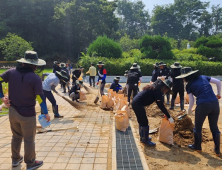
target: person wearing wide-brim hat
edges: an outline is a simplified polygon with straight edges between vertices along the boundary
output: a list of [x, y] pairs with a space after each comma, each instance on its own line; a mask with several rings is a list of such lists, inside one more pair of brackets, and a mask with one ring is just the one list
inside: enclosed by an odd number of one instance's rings
[[72, 100], [72, 101], [76, 100], [78, 102], [80, 101], [78, 100], [80, 97], [80, 90], [82, 86], [83, 88], [83, 82], [78, 80], [77, 80], [75, 84], [74, 84], [69, 92], [69, 96]]
[[[161, 79], [164, 80], [168, 79], [168, 78], [170, 74], [170, 70], [166, 65], [166, 64], [161, 61], [159, 64], [159, 70], [157, 74], [157, 79]], [[167, 104], [169, 104], [170, 96], [170, 94], [166, 94], [167, 100]], [[163, 97], [163, 102], [164, 100], [164, 95]]]
[[58, 61], [54, 61], [53, 69], [53, 73], [55, 73], [57, 71], [61, 71], [60, 64], [60, 62]]
[[97, 65], [99, 69], [98, 72], [98, 77], [97, 84], [98, 86], [99, 82], [101, 83], [100, 86], [100, 92], [101, 96], [104, 95], [104, 90], [106, 82], [107, 71], [106, 70], [104, 67], [104, 62], [103, 64], [100, 60]]
[[81, 74], [84, 69], [84, 67], [80, 66], [79, 68], [74, 70], [72, 73], [72, 84], [74, 85], [76, 81], [77, 80], [78, 80], [81, 75]]
[[155, 63], [154, 65], [153, 63], [154, 68], [152, 74], [151, 82], [149, 83], [153, 84], [153, 81], [154, 83], [157, 79], [157, 75], [159, 70], [159, 63]]
[[10, 69], [0, 75], [0, 81], [3, 82], [8, 82], [9, 93], [8, 96], [10, 97], [5, 97], [2, 90], [2, 84], [0, 83], [0, 95], [1, 99], [9, 108], [9, 120], [12, 133], [11, 147], [12, 155], [12, 166], [14, 167], [19, 166], [22, 161], [23, 163], [23, 156], [21, 156], [20, 151], [22, 140], [24, 141], [24, 145], [25, 151], [24, 156], [24, 160], [28, 169], [31, 168], [37, 168], [43, 165], [43, 161], [36, 161], [35, 145], [36, 125], [36, 110], [35, 112], [36, 98], [39, 103], [47, 120], [50, 121], [50, 118], [44, 98], [42, 86], [42, 82], [39, 76], [35, 74], [37, 67], [46, 65], [45, 61], [38, 58], [37, 52], [33, 51], [26, 51], [24, 58], [17, 60], [18, 66], [15, 68]]
[[68, 81], [60, 81], [61, 87], [62, 89], [63, 87], [63, 92], [61, 93], [66, 93], [66, 86], [68, 88], [68, 92], [70, 90], [68, 85], [69, 83], [68, 82], [70, 81], [70, 77], [69, 72], [67, 68], [65, 63], [61, 63], [60, 65], [61, 71], [65, 71], [66, 72], [66, 76], [68, 79]]
[[[202, 75], [199, 75], [199, 71], [198, 70], [192, 71], [192, 69], [190, 68], [186, 68], [182, 69], [182, 74], [176, 78], [182, 79], [187, 83], [186, 88], [189, 98], [189, 103], [188, 114], [192, 113], [192, 108], [194, 104], [194, 99], [193, 94], [196, 98], [195, 121], [195, 125], [193, 130], [194, 134], [194, 144], [188, 145], [188, 147], [194, 150], [196, 150], [200, 152], [202, 149], [201, 145], [202, 139], [202, 127], [205, 119], [208, 117], [208, 119], [214, 142], [215, 145], [214, 150], [217, 156], [220, 156], [220, 132], [218, 128], [218, 118], [220, 113], [220, 109], [218, 99], [222, 98], [221, 97], [221, 84], [220, 80], [210, 77]], [[217, 95], [215, 95], [211, 85], [210, 83], [213, 83], [217, 85]]]
[[58, 106], [54, 97], [51, 91], [51, 90], [56, 93], [56, 94], [60, 96], [60, 95], [56, 89], [55, 89], [57, 85], [58, 85], [60, 81], [65, 83], [68, 82], [69, 78], [67, 76], [67, 72], [63, 70], [60, 72], [56, 71], [55, 73], [51, 73], [47, 76], [42, 85], [43, 86], [43, 90], [45, 98], [46, 98], [51, 102], [54, 115], [54, 118], [62, 118], [64, 117], [60, 115], [58, 110]]
[[119, 83], [120, 79], [120, 77], [118, 76], [116, 77], [115, 77], [113, 82], [110, 87], [111, 90], [112, 88], [114, 92], [115, 91], [118, 93], [120, 89], [121, 91], [122, 87]]
[[147, 106], [151, 105], [154, 102], [156, 102], [161, 111], [165, 114], [168, 119], [170, 123], [173, 123], [174, 121], [165, 107], [162, 100], [162, 95], [171, 92], [172, 82], [169, 80], [161, 81], [163, 80], [159, 79], [152, 84], [153, 85], [148, 85], [144, 87], [142, 92], [138, 93], [134, 98], [132, 102], [132, 107], [136, 115], [138, 123], [139, 123], [139, 127], [140, 141], [144, 144], [146, 144], [152, 146], [156, 145], [155, 143], [151, 142], [151, 140], [149, 137], [149, 125], [145, 109], [144, 107]]
[[140, 68], [137, 63], [133, 63], [133, 64], [128, 73], [127, 86], [128, 84], [128, 93], [127, 91], [128, 97], [128, 101], [130, 104], [130, 100], [132, 92], [133, 92], [133, 97], [134, 97], [137, 95], [138, 91], [139, 86], [138, 88], [139, 83], [143, 82], [142, 81], [142, 75], [140, 71], [138, 69]]
[[182, 67], [179, 62], [175, 62], [174, 64], [170, 66], [171, 68], [171, 73], [170, 75], [172, 79], [173, 83], [173, 87], [172, 89], [173, 93], [171, 101], [171, 105], [170, 110], [174, 110], [175, 99], [176, 99], [178, 93], [179, 93], [180, 99], [180, 105], [181, 111], [184, 110], [184, 84], [182, 79], [176, 79], [176, 77], [181, 75], [181, 69]]

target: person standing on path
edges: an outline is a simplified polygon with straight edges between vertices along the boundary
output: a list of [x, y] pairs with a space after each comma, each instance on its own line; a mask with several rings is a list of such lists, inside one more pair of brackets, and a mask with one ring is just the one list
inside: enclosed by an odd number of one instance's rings
[[62, 80], [61, 82], [63, 90], [62, 94], [63, 93], [66, 93], [66, 85], [68, 89], [68, 92], [70, 90], [68, 84], [69, 80], [70, 82], [70, 77], [69, 72], [67, 68], [65, 63], [61, 63], [60, 65], [61, 69], [62, 72], [62, 70], [66, 72], [66, 77], [67, 75], [68, 81], [67, 82]]
[[[212, 134], [215, 146], [214, 147], [214, 151], [218, 157], [219, 156], [221, 155], [220, 150], [220, 132], [218, 128], [218, 120], [220, 112], [219, 102], [218, 101], [221, 97], [221, 84], [220, 80], [210, 77], [202, 75], [199, 75], [199, 71], [198, 70], [192, 71], [191, 67], [187, 67], [181, 70], [182, 74], [175, 79], [182, 79], [187, 83], [186, 88], [189, 98], [189, 103], [188, 114], [192, 114], [192, 108], [194, 104], [194, 99], [193, 94], [196, 98], [195, 121], [195, 125], [193, 130], [194, 134], [194, 144], [192, 144], [188, 145], [188, 147], [199, 152], [203, 151], [201, 145], [202, 141], [202, 126], [207, 116], [208, 118], [209, 124]], [[210, 83], [212, 83], [216, 84], [217, 88], [217, 95], [214, 94], [212, 87]]]
[[[170, 74], [170, 69], [166, 66], [167, 65], [162, 62], [159, 63], [159, 68], [160, 68], [157, 74], [157, 77], [162, 79], [163, 80], [168, 79], [168, 78]], [[167, 98], [167, 103], [169, 106], [170, 94], [166, 94]], [[164, 95], [163, 97], [163, 103], [164, 101]]]
[[35, 169], [43, 165], [43, 161], [36, 161], [35, 145], [36, 125], [36, 110], [35, 112], [36, 99], [37, 99], [46, 117], [47, 121], [50, 121], [50, 116], [49, 116], [45, 100], [43, 95], [42, 82], [39, 76], [34, 73], [38, 66], [43, 66], [47, 64], [44, 60], [38, 59], [38, 54], [34, 51], [26, 51], [24, 57], [16, 61], [20, 64], [15, 68], [10, 69], [0, 75], [0, 81], [8, 82], [9, 97], [4, 97], [2, 89], [2, 85], [0, 82], [0, 96], [2, 100], [9, 108], [9, 118], [12, 134], [11, 148], [12, 156], [12, 166], [15, 167], [19, 165], [23, 160], [23, 156], [20, 155], [22, 140], [24, 140], [24, 160], [26, 164], [28, 170]]
[[56, 61], [54, 61], [53, 69], [53, 73], [55, 73], [57, 71], [61, 71], [60, 64], [60, 62]]
[[54, 118], [62, 118], [64, 117], [60, 115], [58, 110], [58, 106], [54, 97], [51, 91], [51, 90], [55, 92], [58, 95], [60, 95], [56, 90], [55, 88], [59, 83], [61, 81], [67, 82], [68, 81], [67, 72], [63, 70], [61, 72], [51, 73], [47, 76], [43, 83], [43, 90], [45, 98], [46, 98], [51, 102], [54, 115]]
[[171, 76], [173, 84], [173, 85], [172, 91], [173, 93], [171, 101], [171, 105], [170, 110], [174, 110], [174, 106], [176, 97], [177, 97], [177, 93], [179, 93], [180, 99], [180, 103], [181, 111], [185, 110], [184, 109], [184, 84], [182, 79], [176, 79], [176, 77], [181, 75], [181, 71], [182, 65], [181, 67], [180, 63], [176, 62], [174, 64], [170, 66], [171, 68]]
[[106, 82], [107, 71], [106, 70], [104, 67], [104, 65], [100, 60], [99, 63], [96, 65], [99, 67], [98, 74], [98, 79], [97, 84], [98, 86], [99, 82], [101, 82], [100, 87], [100, 92], [101, 96], [104, 95], [104, 90]]
[[92, 86], [92, 82], [91, 82], [93, 79], [93, 87], [95, 87], [95, 80], [96, 72], [96, 68], [94, 67], [94, 63], [91, 63], [91, 67], [89, 69], [87, 73], [86, 71], [86, 74], [90, 74], [89, 78], [90, 88]]
[[154, 69], [152, 73], [151, 83], [150, 81], [151, 85], [152, 84], [156, 81], [158, 76], [157, 75], [159, 71], [159, 63], [155, 63], [154, 65], [153, 63]]
[[158, 79], [158, 80], [153, 83], [155, 84], [145, 86], [142, 92], [138, 93], [135, 97], [132, 102], [132, 107], [136, 115], [138, 123], [139, 123], [139, 127], [140, 141], [144, 144], [150, 145], [151, 146], [155, 146], [156, 144], [152, 142], [151, 143], [151, 138], [149, 138], [149, 125], [146, 113], [144, 106], [148, 106], [152, 104], [154, 102], [156, 102], [157, 105], [161, 110], [167, 117], [170, 123], [173, 123], [174, 121], [173, 119], [168, 112], [164, 105], [162, 101], [162, 95], [167, 93], [171, 91], [172, 84], [173, 83], [169, 80], [162, 81], [161, 79]]
[[130, 98], [133, 91], [133, 98], [137, 95], [138, 91], [138, 84], [142, 82], [142, 76], [140, 71], [138, 70], [139, 68], [137, 64], [138, 63], [134, 63], [130, 69], [130, 71], [128, 73], [128, 77], [127, 81], [128, 87], [128, 101], [130, 104]]
[[74, 85], [76, 81], [77, 80], [78, 80], [81, 75], [81, 74], [84, 69], [81, 65], [80, 68], [73, 71], [72, 74], [72, 81], [73, 79], [72, 85]]

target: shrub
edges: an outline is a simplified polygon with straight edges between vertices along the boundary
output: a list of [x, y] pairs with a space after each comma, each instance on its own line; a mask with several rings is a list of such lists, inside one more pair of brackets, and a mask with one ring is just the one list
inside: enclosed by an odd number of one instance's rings
[[122, 50], [119, 44], [113, 40], [108, 38], [106, 37], [108, 36], [99, 36], [96, 40], [91, 43], [88, 49], [87, 53], [90, 57], [91, 56], [95, 53], [97, 53], [98, 56], [101, 56], [109, 58], [113, 57], [114, 58], [120, 58], [122, 54]]
[[128, 35], [125, 35], [123, 38], [122, 36], [119, 42], [121, 47], [123, 51], [127, 52], [133, 49], [139, 49], [139, 41], [141, 40], [134, 39], [130, 39]]
[[205, 46], [208, 41], [209, 40], [205, 37], [203, 36], [201, 37], [195, 41], [194, 46], [195, 47], [197, 48], [202, 45]]
[[152, 36], [146, 35], [142, 37], [140, 41], [140, 48], [142, 53], [144, 53], [146, 58], [151, 58], [158, 59], [156, 58], [163, 59], [172, 59], [173, 57], [173, 53], [171, 51], [172, 48], [170, 43], [168, 39], [167, 41], [167, 38], [161, 37], [160, 35], [156, 36]]
[[208, 41], [205, 45], [208, 47], [213, 48], [218, 48], [222, 47], [222, 41], [219, 37], [213, 36], [211, 37], [210, 37]]
[[[135, 61], [136, 62], [141, 66], [142, 74], [142, 75], [146, 75], [151, 76], [153, 68], [153, 64], [157, 62], [163, 61], [168, 64], [167, 65], [168, 67], [173, 64], [176, 60], [165, 60], [145, 59], [136, 60], [133, 58], [128, 58], [123, 60], [123, 58], [117, 59], [109, 59], [102, 57], [93, 57], [85, 58], [86, 61], [82, 62], [83, 58], [81, 56], [81, 58], [77, 64], [81, 65], [85, 68], [84, 73], [86, 70], [87, 72], [91, 62], [98, 63], [98, 61], [102, 61], [105, 63], [105, 67], [107, 70], [107, 74], [108, 76], [113, 75], [123, 75], [125, 71], [125, 70], [129, 70], [129, 69]], [[222, 67], [222, 63], [218, 62], [200, 61], [190, 61], [182, 60], [180, 61], [178, 60], [183, 67], [190, 66], [194, 70], [199, 70], [201, 74], [212, 76], [217, 75], [222, 75], [222, 69], [217, 69]], [[193, 56], [193, 58], [195, 58], [194, 56], [198, 57], [198, 55], [188, 54]]]
[[33, 43], [25, 41], [24, 39], [15, 34], [8, 33], [6, 37], [4, 39], [0, 40], [0, 46], [1, 52], [4, 56], [4, 59], [10, 61], [16, 60], [23, 57], [25, 53], [25, 51], [29, 50], [33, 50], [32, 46], [31, 44]]

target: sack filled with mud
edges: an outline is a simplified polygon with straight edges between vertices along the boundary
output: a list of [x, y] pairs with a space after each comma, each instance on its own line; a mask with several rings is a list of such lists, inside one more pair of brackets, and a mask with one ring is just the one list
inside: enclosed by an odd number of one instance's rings
[[127, 114], [126, 111], [122, 111], [118, 110], [118, 112], [117, 110], [115, 116], [116, 128], [117, 130], [125, 132], [126, 130], [129, 126], [129, 119]]
[[87, 99], [85, 95], [86, 94], [80, 91], [80, 99], [78, 100], [82, 101]]
[[101, 98], [101, 108], [104, 109], [107, 107], [107, 102], [109, 101], [109, 97], [105, 95], [104, 94]]
[[126, 111], [127, 114], [130, 119], [131, 117], [130, 109], [128, 105], [129, 103], [127, 101], [127, 104], [123, 106], [124, 107], [120, 110], [122, 111]]
[[116, 94], [115, 90], [114, 92], [113, 89], [108, 89], [108, 96], [109, 98], [113, 98]]
[[114, 102], [113, 98], [109, 98], [109, 100], [106, 105], [107, 105], [107, 108], [110, 108], [114, 106]]
[[159, 130], [159, 135], [158, 140], [161, 142], [168, 144], [173, 145], [173, 137], [174, 123], [170, 124], [168, 120], [166, 119], [168, 118], [164, 118], [163, 120], [162, 118], [162, 122]]

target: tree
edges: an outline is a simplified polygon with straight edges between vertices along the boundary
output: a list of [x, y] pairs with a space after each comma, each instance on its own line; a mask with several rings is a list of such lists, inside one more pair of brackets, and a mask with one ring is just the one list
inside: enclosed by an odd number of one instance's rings
[[6, 37], [4, 39], [0, 40], [0, 48], [1, 52], [3, 55], [5, 60], [12, 61], [16, 60], [23, 57], [25, 53], [25, 51], [29, 50], [33, 50], [32, 45], [32, 43], [26, 41], [22, 38], [18, 36], [15, 34], [8, 33]]
[[139, 41], [141, 40], [137, 39], [130, 39], [128, 35], [124, 35], [126, 36], [121, 37], [120, 42], [119, 40], [120, 45], [124, 52], [125, 51], [129, 51], [133, 49], [139, 49]]
[[163, 59], [172, 59], [174, 56], [171, 50], [172, 48], [170, 43], [168, 39], [159, 35], [157, 36], [152, 36], [146, 35], [142, 37], [140, 43], [140, 48], [141, 52], [145, 54], [146, 58]]
[[106, 37], [108, 36], [99, 36], [96, 40], [91, 43], [87, 52], [89, 56], [93, 56], [91, 55], [96, 54], [99, 56], [110, 58], [120, 58], [122, 54], [122, 50], [119, 44], [113, 40], [108, 38]]
[[116, 2], [110, 2], [106, 0], [93, 0], [95, 1], [87, 0], [74, 0], [70, 2], [64, 2], [56, 6], [54, 18], [56, 23], [61, 31], [60, 33], [64, 39], [63, 38], [63, 43], [66, 51], [77, 59], [80, 53], [85, 50], [88, 45], [100, 35], [106, 35], [112, 38], [115, 37], [115, 33], [118, 28], [118, 21], [114, 14], [114, 11], [116, 7]]
[[119, 19], [119, 29], [121, 36], [124, 36], [125, 34], [129, 35], [131, 39], [135, 38], [137, 39], [141, 37], [146, 34], [149, 30], [149, 26], [150, 18], [149, 14], [147, 10], [145, 10], [145, 6], [143, 2], [141, 0], [134, 2], [129, 1], [131, 0], [119, 0], [117, 4], [117, 16]]
[[214, 6], [213, 4], [212, 8], [212, 12], [213, 24], [213, 30], [214, 34], [215, 34], [222, 31], [222, 7], [219, 6], [221, 5]]

